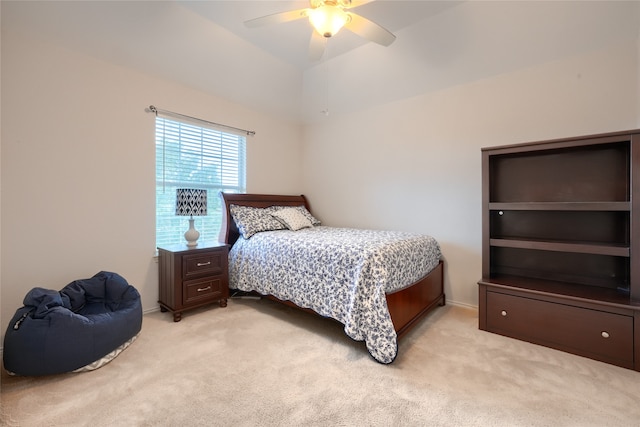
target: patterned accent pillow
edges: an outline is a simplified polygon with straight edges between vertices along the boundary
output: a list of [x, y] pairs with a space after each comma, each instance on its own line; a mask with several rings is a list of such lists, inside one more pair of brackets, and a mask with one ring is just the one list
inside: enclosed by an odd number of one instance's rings
[[301, 213], [310, 221], [312, 225], [316, 226], [321, 224], [321, 221], [316, 218], [307, 210], [305, 206], [301, 205], [302, 206], [273, 206], [274, 209], [279, 210], [286, 209], [290, 209], [292, 208], [297, 210]]
[[309, 228], [314, 226], [309, 219], [298, 209], [295, 207], [291, 208], [286, 208], [275, 211], [271, 215], [282, 222], [287, 228], [293, 231], [299, 230], [303, 228]]
[[246, 240], [255, 234], [259, 232], [275, 230], [283, 230], [287, 227], [270, 214], [275, 211], [273, 207], [265, 208], [258, 208], [231, 204], [230, 211], [234, 221], [239, 231]]

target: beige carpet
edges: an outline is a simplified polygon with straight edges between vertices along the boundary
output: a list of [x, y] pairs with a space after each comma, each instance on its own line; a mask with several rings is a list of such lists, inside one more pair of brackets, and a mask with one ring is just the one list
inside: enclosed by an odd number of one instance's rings
[[278, 425], [357, 426], [640, 426], [640, 373], [477, 330], [477, 311], [453, 306], [438, 308], [401, 342], [398, 357], [392, 365], [377, 364], [362, 345], [345, 336], [339, 324], [263, 300], [231, 300], [227, 308], [212, 307], [185, 313], [182, 321], [175, 324], [169, 314], [157, 312], [145, 315], [141, 334], [136, 342], [112, 362], [94, 372], [33, 378], [2, 376], [0, 424], [10, 426], [274, 426]]

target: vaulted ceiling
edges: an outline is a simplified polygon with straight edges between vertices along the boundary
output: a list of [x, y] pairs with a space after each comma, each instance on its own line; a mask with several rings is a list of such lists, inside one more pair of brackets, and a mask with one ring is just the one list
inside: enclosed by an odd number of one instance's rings
[[19, 31], [30, 37], [37, 36], [87, 55], [163, 77], [242, 104], [288, 118], [307, 122], [317, 120], [326, 103], [331, 102], [332, 111], [340, 113], [409, 96], [576, 53], [625, 39], [638, 41], [639, 2], [587, 2], [381, 1], [358, 1], [354, 11], [395, 33], [398, 39], [389, 47], [378, 46], [344, 30], [328, 41], [325, 57], [318, 63], [308, 60], [308, 45], [312, 30], [306, 19], [254, 29], [246, 28], [242, 22], [259, 16], [308, 7], [308, 1], [235, 1], [4, 1], [0, 3], [3, 30]]
[[[182, 6], [223, 27], [245, 40], [302, 70], [312, 67], [319, 64], [308, 59], [308, 48], [312, 30], [307, 19], [301, 19], [290, 22], [257, 28], [248, 28], [242, 23], [251, 19], [276, 13], [309, 8], [309, 0], [298, 0], [296, 1], [234, 1], [180, 2]], [[461, 2], [459, 1], [387, 1], [353, 0], [351, 11], [377, 23], [392, 32], [400, 30], [432, 16]], [[369, 42], [347, 30], [344, 30], [328, 41], [327, 58], [335, 57], [346, 53]]]

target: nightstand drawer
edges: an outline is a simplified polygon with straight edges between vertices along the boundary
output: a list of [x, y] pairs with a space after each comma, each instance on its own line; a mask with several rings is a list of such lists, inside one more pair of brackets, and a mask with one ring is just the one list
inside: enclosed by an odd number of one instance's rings
[[633, 317], [624, 315], [583, 308], [494, 292], [487, 292], [487, 330], [507, 336], [566, 351], [603, 361], [633, 368], [634, 355], [633, 350]]
[[215, 277], [211, 278], [209, 277], [205, 279], [189, 281], [183, 283], [184, 300], [184, 304], [194, 303], [195, 302], [208, 299], [218, 299], [222, 295], [223, 289], [223, 281], [221, 277]]
[[222, 251], [213, 251], [209, 252], [205, 252], [192, 255], [183, 255], [183, 278], [185, 279], [197, 277], [205, 275], [217, 275], [222, 273], [224, 269], [224, 264], [226, 261], [226, 252]]

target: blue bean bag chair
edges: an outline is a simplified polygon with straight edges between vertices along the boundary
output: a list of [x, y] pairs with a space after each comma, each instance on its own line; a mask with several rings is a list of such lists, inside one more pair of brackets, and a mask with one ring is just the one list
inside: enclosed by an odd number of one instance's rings
[[118, 274], [102, 271], [89, 279], [77, 280], [69, 284], [59, 291], [37, 288], [32, 289], [24, 298], [24, 306], [17, 310], [8, 326], [4, 339], [3, 357], [5, 370], [12, 374], [29, 376], [46, 375], [94, 369], [103, 365], [116, 356], [137, 337], [142, 325], [142, 308], [139, 292]]

